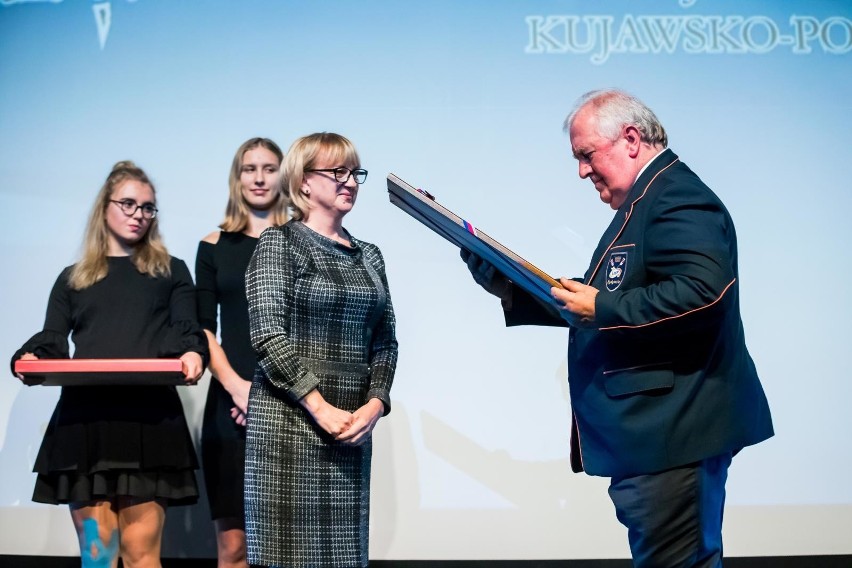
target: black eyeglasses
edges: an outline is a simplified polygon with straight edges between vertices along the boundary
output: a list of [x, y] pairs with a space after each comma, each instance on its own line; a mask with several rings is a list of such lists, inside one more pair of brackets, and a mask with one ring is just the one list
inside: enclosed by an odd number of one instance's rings
[[359, 169], [351, 170], [345, 167], [336, 167], [338, 168], [322, 169], [307, 169], [306, 172], [330, 172], [334, 174], [334, 179], [339, 183], [347, 183], [350, 177], [354, 177], [356, 184], [363, 184], [367, 177], [368, 171], [364, 169]]
[[125, 215], [129, 217], [134, 215], [138, 209], [142, 211], [142, 217], [146, 219], [152, 219], [156, 217], [158, 210], [155, 206], [149, 203], [137, 204], [133, 199], [124, 199], [122, 200], [110, 200], [111, 203], [117, 204]]

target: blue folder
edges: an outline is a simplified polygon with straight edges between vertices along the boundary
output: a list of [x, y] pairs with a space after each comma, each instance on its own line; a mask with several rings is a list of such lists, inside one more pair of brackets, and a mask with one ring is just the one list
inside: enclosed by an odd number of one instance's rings
[[475, 254], [488, 262], [513, 282], [546, 304], [552, 304], [553, 300], [549, 290], [553, 287], [562, 288], [561, 284], [542, 270], [509, 249], [461, 217], [438, 203], [431, 194], [404, 181], [391, 172], [386, 178], [390, 201], [395, 205], [453, 244]]

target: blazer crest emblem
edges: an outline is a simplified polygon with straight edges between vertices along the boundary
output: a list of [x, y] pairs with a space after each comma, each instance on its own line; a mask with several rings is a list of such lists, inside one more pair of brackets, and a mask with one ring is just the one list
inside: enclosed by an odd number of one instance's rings
[[617, 290], [622, 283], [626, 274], [628, 255], [627, 251], [620, 251], [618, 252], [611, 252], [607, 262], [605, 284], [607, 290], [611, 292]]

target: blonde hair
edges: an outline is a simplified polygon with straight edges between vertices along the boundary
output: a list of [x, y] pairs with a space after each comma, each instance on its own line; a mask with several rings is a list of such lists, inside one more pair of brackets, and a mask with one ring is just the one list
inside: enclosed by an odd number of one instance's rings
[[[85, 233], [80, 260], [73, 267], [69, 276], [69, 284], [72, 289], [79, 290], [89, 287], [106, 277], [108, 273], [107, 257], [109, 240], [106, 219], [106, 210], [117, 187], [126, 181], [133, 180], [147, 184], [155, 194], [155, 189], [145, 172], [131, 161], [121, 161], [115, 164], [98, 194], [90, 214]], [[148, 229], [139, 241], [133, 245], [131, 259], [139, 272], [154, 277], [170, 275], [170, 256], [159, 234], [158, 227], [158, 218], [151, 219]]]
[[[225, 218], [219, 226], [223, 231], [234, 232], [242, 232], [248, 225], [249, 209], [242, 192], [241, 176], [244, 156], [246, 152], [258, 147], [263, 147], [277, 156], [279, 167], [284, 157], [278, 145], [268, 138], [255, 137], [246, 141], [237, 149], [231, 165], [229, 177], [229, 199], [226, 207]], [[288, 218], [288, 198], [279, 183], [271, 189], [276, 192], [277, 198], [270, 209], [272, 225], [280, 225], [286, 222]]]
[[343, 136], [335, 133], [322, 132], [308, 135], [300, 138], [295, 141], [287, 152], [282, 169], [281, 184], [288, 192], [293, 218], [297, 220], [304, 219], [311, 207], [310, 203], [301, 192], [301, 187], [306, 170], [313, 169], [321, 158], [336, 165], [342, 165], [354, 169], [360, 168], [360, 160], [352, 142]]

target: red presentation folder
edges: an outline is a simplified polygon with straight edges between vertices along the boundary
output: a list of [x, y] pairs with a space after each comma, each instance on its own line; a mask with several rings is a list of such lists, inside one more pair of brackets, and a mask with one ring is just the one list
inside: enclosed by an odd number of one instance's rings
[[40, 359], [38, 360], [19, 360], [15, 362], [15, 372], [24, 376], [24, 382], [29, 385], [61, 386], [130, 385], [185, 385], [181, 361], [177, 359]]

